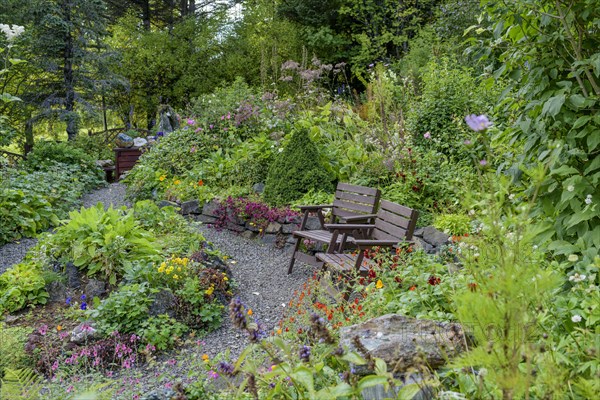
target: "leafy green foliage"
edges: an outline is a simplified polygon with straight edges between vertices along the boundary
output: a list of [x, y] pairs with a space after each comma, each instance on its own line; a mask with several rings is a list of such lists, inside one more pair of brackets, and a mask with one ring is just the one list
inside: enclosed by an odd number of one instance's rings
[[90, 317], [96, 322], [98, 327], [103, 333], [108, 334], [117, 331], [120, 333], [131, 333], [140, 332], [145, 324], [148, 320], [148, 310], [153, 301], [152, 294], [159, 291], [156, 289], [151, 289], [146, 283], [140, 284], [133, 284], [122, 286], [88, 312]]
[[464, 128], [463, 120], [465, 116], [476, 111], [483, 112], [492, 105], [491, 97], [492, 93], [487, 93], [472, 75], [472, 70], [458, 65], [447, 57], [437, 61], [431, 61], [422, 75], [423, 82], [422, 93], [413, 110], [409, 115], [407, 123], [415, 144], [427, 150], [433, 150], [446, 155], [457, 162], [471, 159], [466, 155], [464, 142], [469, 135]]
[[175, 292], [180, 300], [180, 307], [178, 311], [179, 317], [190, 327], [202, 329], [208, 332], [212, 331], [220, 326], [223, 318], [222, 312], [224, 307], [212, 295], [214, 288], [210, 289], [203, 286], [198, 278], [186, 279], [182, 287]]
[[467, 215], [459, 214], [441, 214], [434, 218], [433, 226], [440, 231], [445, 232], [451, 235], [455, 235], [460, 236], [467, 234], [471, 232], [471, 219]]
[[82, 208], [80, 212], [74, 211], [69, 214], [70, 220], [64, 225], [56, 229], [55, 234], [47, 238], [47, 248], [51, 256], [63, 262], [71, 261], [90, 276], [100, 274], [108, 280], [110, 284], [115, 285], [118, 278], [122, 276], [125, 267], [130, 266], [133, 261], [152, 261], [161, 251], [155, 247], [155, 237], [149, 232], [141, 228], [136, 221], [132, 211], [125, 213], [121, 210], [116, 210], [111, 207], [106, 211], [101, 203], [87, 209]]
[[[489, 26], [481, 28], [487, 40], [483, 42], [492, 48], [479, 53], [489, 56], [500, 53], [500, 66], [491, 58], [487, 67], [494, 70], [494, 77], [509, 77], [512, 91], [504, 92], [498, 110], [507, 120], [495, 138], [500, 146], [519, 145], [513, 157], [507, 157], [506, 170], [518, 179], [522, 177], [512, 165], [520, 163], [527, 165], [542, 163], [548, 168], [548, 175], [539, 190], [539, 200], [536, 205], [536, 215], [543, 221], [539, 227], [539, 242], [552, 241], [549, 249], [559, 256], [581, 254], [581, 264], [589, 264], [600, 250], [600, 214], [597, 209], [599, 201], [597, 188], [600, 180], [599, 134], [600, 116], [598, 112], [600, 57], [598, 50], [600, 43], [597, 24], [598, 10], [593, 0], [586, 0], [567, 4], [561, 1], [537, 0], [523, 0], [511, 6], [486, 0], [482, 2], [490, 19]], [[531, 177], [522, 176], [523, 187], [530, 187]], [[476, 45], [472, 51], [481, 50]]]
[[28, 305], [45, 304], [48, 298], [48, 294], [45, 289], [45, 282], [41, 272], [36, 266], [22, 263], [16, 265], [9, 269], [0, 276], [0, 313], [6, 311], [13, 312], [21, 309]]
[[188, 329], [188, 327], [172, 318], [164, 314], [152, 317], [143, 322], [142, 327], [142, 338], [149, 344], [154, 346], [159, 350], [166, 350], [173, 347], [177, 341]]
[[24, 236], [33, 236], [40, 231], [48, 228], [51, 223], [58, 223], [58, 219], [54, 213], [50, 204], [43, 196], [20, 190], [4, 188], [0, 188], [0, 243], [6, 243]]
[[307, 129], [299, 129], [294, 132], [289, 142], [271, 166], [267, 177], [264, 195], [267, 202], [276, 205], [290, 204], [312, 189], [314, 190], [333, 191], [332, 178], [327, 173], [320, 160], [320, 156], [317, 148], [308, 135]]
[[86, 169], [95, 170], [99, 175], [102, 171], [95, 164], [95, 160], [83, 150], [74, 146], [70, 143], [58, 142], [42, 141], [37, 143], [32, 151], [28, 153], [23, 166], [27, 169], [32, 170], [43, 170], [55, 163], [80, 165]]

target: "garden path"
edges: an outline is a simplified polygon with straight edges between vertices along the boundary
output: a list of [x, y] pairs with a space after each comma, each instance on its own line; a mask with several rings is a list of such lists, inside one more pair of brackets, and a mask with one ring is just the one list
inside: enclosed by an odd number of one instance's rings
[[[107, 207], [112, 204], [115, 207], [127, 205], [125, 198], [125, 185], [118, 183], [112, 183], [105, 187], [93, 191], [83, 196], [82, 203], [84, 207], [89, 207], [100, 202]], [[24, 238], [18, 241], [0, 246], [0, 274], [5, 271], [13, 265], [21, 262], [30, 248], [36, 245], [38, 239], [32, 238]]]

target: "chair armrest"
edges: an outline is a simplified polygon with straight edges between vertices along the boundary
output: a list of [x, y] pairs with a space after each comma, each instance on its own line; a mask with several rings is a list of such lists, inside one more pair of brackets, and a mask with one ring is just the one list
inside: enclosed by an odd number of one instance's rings
[[340, 215], [339, 219], [346, 222], [359, 222], [364, 220], [368, 220], [377, 217], [377, 214], [363, 214], [365, 215], [348, 216], [344, 217]]
[[366, 224], [325, 224], [324, 227], [330, 231], [351, 232], [357, 230], [361, 230], [374, 229], [376, 225]]
[[395, 247], [401, 241], [379, 240], [365, 240], [349, 238], [349, 242], [350, 241], [359, 247], [359, 249], [364, 249], [368, 248], [381, 246], [382, 247]]
[[332, 205], [299, 205], [301, 206], [296, 206], [302, 211], [316, 211], [320, 210], [324, 208], [331, 208], [334, 206]]

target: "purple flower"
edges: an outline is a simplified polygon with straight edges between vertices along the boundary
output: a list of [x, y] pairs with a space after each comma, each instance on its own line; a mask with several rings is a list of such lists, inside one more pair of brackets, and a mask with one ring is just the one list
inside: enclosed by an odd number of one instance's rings
[[430, 132], [427, 132], [422, 136], [426, 139], [430, 139], [431, 137], [431, 136]]
[[485, 159], [481, 159], [483, 160], [480, 160], [479, 164], [482, 166], [486, 166], [487, 165], [487, 161]]
[[468, 140], [464, 140], [463, 144], [468, 146], [472, 144], [471, 140], [467, 139]]
[[161, 132], [157, 132], [157, 139], [158, 137], [162, 137], [164, 136], [164, 132], [160, 131]]
[[211, 369], [208, 373], [208, 376], [213, 379], [217, 379], [219, 376], [220, 375], [216, 372], [212, 370]]
[[374, 63], [371, 63], [371, 65], [370, 63], [368, 67], [370, 68], [374, 67]]
[[84, 301], [86, 300], [86, 296], [84, 293], [81, 297], [81, 300]]
[[305, 345], [301, 347], [299, 353], [299, 357], [302, 361], [307, 362], [309, 361], [311, 353], [310, 351], [310, 347], [309, 347]]
[[41, 326], [38, 330], [38, 331], [42, 336], [46, 335], [48, 328], [48, 326], [44, 324], [44, 325]]
[[476, 116], [474, 113], [465, 117], [465, 121], [472, 130], [477, 132], [484, 131], [492, 124], [487, 117], [488, 116], [482, 115]]
[[192, 126], [196, 124], [194, 123], [196, 123], [194, 119], [188, 118], [187, 120], [187, 124]]
[[70, 297], [68, 297], [67, 296], [66, 301], [67, 306], [70, 306], [71, 304], [72, 298]]
[[81, 311], [82, 310], [86, 310], [87, 308], [87, 304], [86, 302], [82, 302], [80, 306]]
[[194, 131], [197, 133], [203, 130], [203, 128], [201, 127], [198, 128]]
[[214, 125], [212, 124], [210, 124], [209, 127], [209, 129], [213, 129]]

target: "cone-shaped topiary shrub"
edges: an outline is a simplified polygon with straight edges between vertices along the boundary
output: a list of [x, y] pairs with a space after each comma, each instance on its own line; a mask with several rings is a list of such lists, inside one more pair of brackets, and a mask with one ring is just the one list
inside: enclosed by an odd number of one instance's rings
[[332, 178], [320, 162], [320, 156], [316, 145], [312, 142], [305, 128], [294, 132], [289, 142], [270, 167], [265, 185], [264, 197], [267, 202], [273, 205], [287, 205], [300, 198], [309, 190], [331, 192], [333, 188]]

